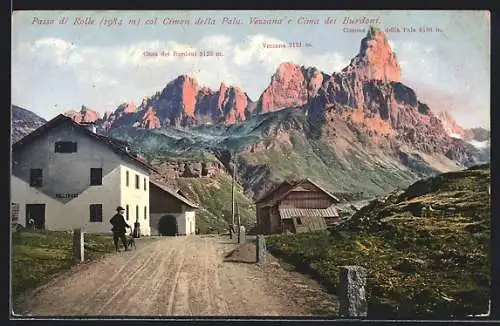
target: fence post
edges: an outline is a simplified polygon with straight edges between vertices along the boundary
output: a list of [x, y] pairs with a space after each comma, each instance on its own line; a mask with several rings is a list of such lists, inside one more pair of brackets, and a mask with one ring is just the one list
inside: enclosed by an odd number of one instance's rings
[[74, 229], [73, 232], [73, 260], [76, 262], [81, 263], [79, 262], [84, 262], [84, 232], [80, 229]]
[[246, 230], [244, 226], [240, 226], [239, 232], [238, 235], [238, 243], [241, 244], [246, 242]]
[[341, 266], [340, 269], [339, 298], [339, 312], [340, 316], [349, 318], [356, 317], [367, 317], [367, 307], [365, 285], [366, 287], [366, 269], [359, 266]]
[[266, 248], [265, 239], [263, 235], [257, 235], [256, 252], [256, 259], [257, 263], [265, 263], [266, 259]]

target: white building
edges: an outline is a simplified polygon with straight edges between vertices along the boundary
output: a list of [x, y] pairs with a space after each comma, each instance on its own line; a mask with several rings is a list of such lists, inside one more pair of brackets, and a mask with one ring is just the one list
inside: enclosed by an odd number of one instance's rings
[[[196, 204], [191, 202], [181, 194], [156, 181], [150, 180], [151, 231], [153, 235], [186, 235], [195, 234], [196, 230], [196, 223], [195, 212], [198, 207]], [[165, 226], [161, 227], [162, 223]]]
[[109, 221], [119, 205], [127, 209], [126, 220], [132, 228], [135, 222], [140, 222], [141, 235], [150, 235], [149, 188], [149, 175], [154, 168], [129, 151], [126, 142], [99, 135], [93, 130], [77, 123], [63, 115], [59, 115], [19, 141], [12, 146], [11, 203], [12, 212], [17, 212], [17, 223], [26, 226], [31, 218], [37, 228], [52, 230], [67, 230], [75, 228], [83, 228], [84, 232], [93, 233], [110, 233], [112, 227]]

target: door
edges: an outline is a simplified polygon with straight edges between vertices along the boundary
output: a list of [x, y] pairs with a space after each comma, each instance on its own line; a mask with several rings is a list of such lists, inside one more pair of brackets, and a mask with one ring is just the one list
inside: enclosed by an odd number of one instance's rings
[[160, 235], [165, 236], [174, 236], [179, 233], [178, 232], [178, 226], [176, 217], [169, 215], [165, 215], [160, 218], [158, 225], [158, 228]]
[[45, 204], [27, 204], [26, 207], [26, 226], [29, 227], [37, 229], [45, 229]]

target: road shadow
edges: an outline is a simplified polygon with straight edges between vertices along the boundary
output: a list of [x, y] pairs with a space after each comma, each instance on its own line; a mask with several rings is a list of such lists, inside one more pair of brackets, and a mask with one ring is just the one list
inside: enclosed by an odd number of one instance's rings
[[242, 263], [246, 263], [255, 264], [257, 261], [256, 252], [256, 248], [255, 244], [251, 243], [245, 243], [239, 245], [234, 249], [224, 255], [224, 262]]
[[228, 263], [241, 264], [249, 264], [254, 265], [252, 264], [257, 264], [257, 260], [253, 261], [236, 260], [232, 259], [224, 259], [224, 263]]

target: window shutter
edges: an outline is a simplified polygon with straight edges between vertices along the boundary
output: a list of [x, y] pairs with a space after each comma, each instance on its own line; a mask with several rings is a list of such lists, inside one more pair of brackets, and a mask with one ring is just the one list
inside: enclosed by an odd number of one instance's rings
[[89, 206], [90, 214], [90, 222], [102, 222], [102, 204], [92, 204]]

